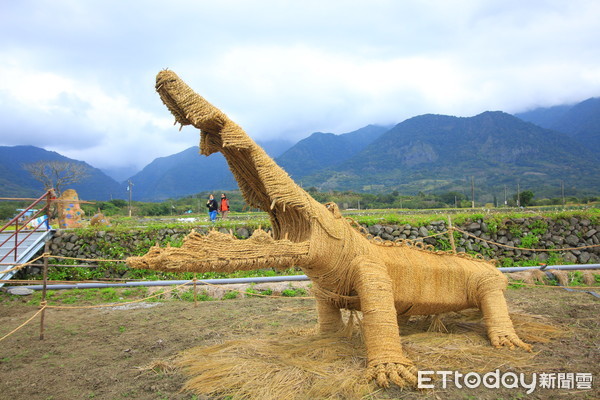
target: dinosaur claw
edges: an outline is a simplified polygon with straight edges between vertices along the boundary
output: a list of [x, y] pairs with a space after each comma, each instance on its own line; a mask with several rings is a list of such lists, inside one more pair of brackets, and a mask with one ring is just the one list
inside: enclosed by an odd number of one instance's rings
[[372, 366], [367, 369], [366, 378], [369, 380], [374, 380], [378, 386], [386, 388], [390, 387], [390, 382], [401, 388], [413, 387], [417, 387], [417, 380], [416, 376], [417, 370], [411, 363], [401, 362], [403, 363], [382, 363]]
[[509, 333], [505, 334], [498, 334], [494, 336], [490, 336], [490, 340], [493, 347], [500, 349], [500, 348], [507, 347], [511, 350], [513, 350], [517, 347], [521, 348], [529, 352], [533, 351], [531, 345], [524, 342], [514, 333]]

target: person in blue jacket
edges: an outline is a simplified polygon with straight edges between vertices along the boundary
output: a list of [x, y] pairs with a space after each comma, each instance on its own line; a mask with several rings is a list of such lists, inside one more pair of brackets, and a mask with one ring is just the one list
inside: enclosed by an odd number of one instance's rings
[[217, 217], [219, 207], [217, 202], [212, 194], [211, 193], [206, 204], [207, 209], [208, 207], [208, 211], [209, 217], [211, 222], [215, 222]]

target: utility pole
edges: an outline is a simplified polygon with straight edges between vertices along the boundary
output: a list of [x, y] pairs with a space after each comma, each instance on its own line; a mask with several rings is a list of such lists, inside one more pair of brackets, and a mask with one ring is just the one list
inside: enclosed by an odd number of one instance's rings
[[471, 176], [471, 192], [472, 206], [473, 210], [475, 208], [474, 191], [474, 176]]
[[564, 186], [564, 182], [565, 181], [561, 180], [561, 193], [562, 203], [563, 207], [565, 205], [565, 201]]
[[507, 197], [507, 187], [508, 186], [504, 185], [504, 206], [506, 207], [508, 206]]
[[517, 207], [520, 207], [520, 183], [518, 180], [517, 185], [517, 200], [516, 198]]
[[129, 205], [128, 214], [130, 218], [132, 215], [132, 190], [133, 184], [131, 180], [128, 180], [128, 185], [127, 189], [129, 193]]

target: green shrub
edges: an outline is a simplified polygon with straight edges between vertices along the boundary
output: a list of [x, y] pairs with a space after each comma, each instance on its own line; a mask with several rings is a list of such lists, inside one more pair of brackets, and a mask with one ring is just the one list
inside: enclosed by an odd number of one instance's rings
[[194, 293], [193, 289], [191, 290], [187, 290], [178, 294], [179, 299], [186, 301], [193, 302], [194, 300]]
[[305, 289], [299, 288], [290, 288], [286, 289], [281, 292], [282, 296], [288, 297], [292, 297], [305, 296], [307, 293]]
[[226, 300], [236, 299], [237, 298], [239, 293], [236, 291], [228, 291], [223, 295], [223, 299]]
[[521, 238], [521, 243], [518, 247], [530, 249], [535, 248], [535, 245], [539, 243], [540, 240], [538, 236], [534, 235], [526, 235]]
[[200, 301], [209, 301], [216, 300], [210, 296], [205, 292], [203, 292], [197, 296], [197, 299]]

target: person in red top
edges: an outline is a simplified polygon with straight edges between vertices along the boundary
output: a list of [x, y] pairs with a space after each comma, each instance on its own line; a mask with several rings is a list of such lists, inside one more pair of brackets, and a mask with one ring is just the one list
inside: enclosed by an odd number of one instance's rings
[[221, 195], [221, 200], [219, 210], [220, 211], [222, 215], [222, 219], [225, 220], [227, 215], [229, 212], [229, 202], [225, 194], [223, 192]]

